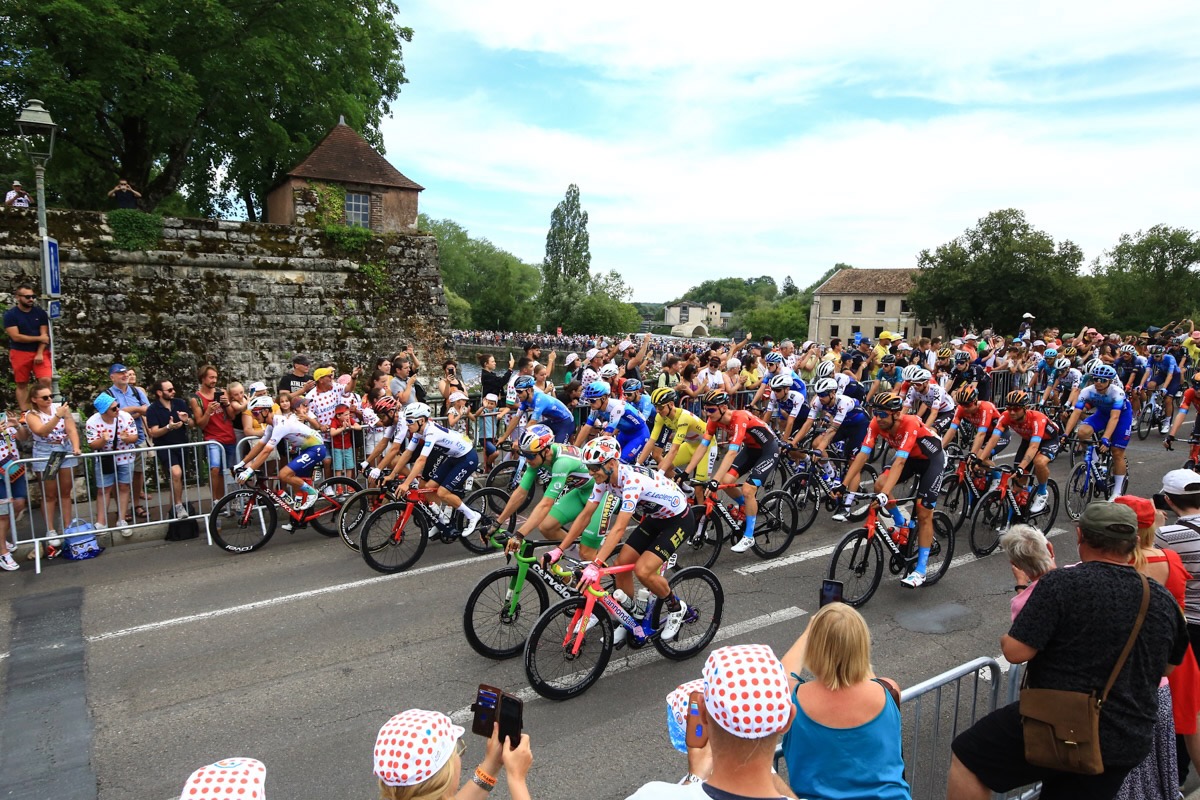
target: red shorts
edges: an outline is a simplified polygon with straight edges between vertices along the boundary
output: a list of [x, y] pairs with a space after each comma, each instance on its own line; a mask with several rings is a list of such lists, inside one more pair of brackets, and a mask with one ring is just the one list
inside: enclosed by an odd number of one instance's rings
[[30, 382], [31, 373], [39, 379], [48, 380], [52, 377], [52, 360], [50, 351], [46, 349], [43, 361], [40, 365], [34, 363], [37, 352], [10, 350], [9, 354], [11, 367], [13, 371], [15, 383], [25, 384]]

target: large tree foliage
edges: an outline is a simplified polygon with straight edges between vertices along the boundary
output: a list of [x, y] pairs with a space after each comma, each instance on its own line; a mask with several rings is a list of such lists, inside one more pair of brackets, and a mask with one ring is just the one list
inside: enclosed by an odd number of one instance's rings
[[587, 293], [577, 307], [569, 325], [564, 326], [564, 331], [570, 333], [588, 333], [615, 335], [635, 331], [640, 327], [641, 317], [634, 305], [627, 301], [633, 293], [616, 271], [611, 271], [604, 275], [591, 278]]
[[449, 219], [433, 220], [421, 214], [420, 228], [433, 234], [438, 242], [440, 264], [448, 301], [454, 326], [503, 331], [530, 331], [536, 323], [535, 298], [539, 290], [540, 278], [537, 267], [522, 262], [514, 255], [499, 248], [486, 239], [473, 239], [461, 225]]
[[398, 25], [395, 2], [346, 0], [68, 0], [9, 0], [0, 16], [0, 129], [9, 129], [27, 98], [42, 98], [60, 128], [52, 169], [53, 188], [60, 203], [76, 207], [98, 207], [117, 177], [125, 177], [143, 193], [143, 205], [151, 209], [180, 188], [197, 210], [211, 214], [244, 203], [248, 218], [256, 219], [273, 180], [296, 163], [342, 116], [382, 151], [378, 126], [405, 81], [401, 44], [411, 40], [412, 30]]
[[716, 302], [721, 303], [722, 311], [734, 312], [754, 306], [760, 301], [774, 301], [778, 294], [777, 284], [772, 277], [764, 275], [754, 278], [745, 278], [731, 277], [705, 281], [687, 291], [680, 299], [699, 303]]
[[1143, 329], [1150, 324], [1162, 325], [1166, 320], [1176, 320], [1192, 314], [1200, 307], [1200, 239], [1195, 232], [1160, 224], [1134, 235], [1124, 234], [1115, 246], [1096, 261], [1095, 273], [1100, 280], [1108, 319], [1112, 326], [1125, 330]]
[[750, 332], [757, 338], [769, 335], [778, 340], [790, 338], [799, 340], [805, 338], [808, 329], [810, 300], [806, 295], [794, 294], [782, 298], [776, 302], [760, 301], [754, 306], [743, 309], [737, 313], [734, 321], [737, 329]]
[[548, 327], [553, 330], [556, 326], [570, 327], [572, 315], [587, 293], [589, 286], [591, 256], [589, 235], [587, 230], [588, 214], [581, 208], [579, 187], [570, 183], [563, 200], [552, 211], [550, 227], [547, 234], [542, 272], [542, 293], [539, 301]]
[[965, 327], [1016, 331], [1026, 311], [1066, 329], [1095, 317], [1096, 303], [1091, 288], [1079, 273], [1083, 258], [1081, 249], [1068, 239], [1056, 244], [1050, 235], [1031, 226], [1019, 209], [993, 211], [959, 237], [930, 251], [924, 249], [918, 256], [919, 271], [910, 300], [918, 319], [946, 323], [953, 329]]

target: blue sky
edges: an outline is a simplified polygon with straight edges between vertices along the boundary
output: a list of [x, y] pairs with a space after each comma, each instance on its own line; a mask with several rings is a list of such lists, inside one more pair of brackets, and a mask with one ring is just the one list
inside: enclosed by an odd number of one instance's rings
[[730, 275], [792, 277], [802, 288], [839, 260], [864, 268], [912, 266], [919, 251], [949, 241], [995, 208], [1020, 207], [1036, 227], [1081, 245], [1089, 262], [1127, 233], [1159, 223], [1196, 228], [1200, 180], [1200, 7], [1193, 3], [1011, 2], [1004, 4], [922, 2], [833, 4], [835, 9], [795, 3], [619, 3], [599, 6], [536, 1], [508, 4], [470, 0], [404, 3], [400, 21], [416, 30], [404, 56], [409, 80], [383, 127], [387, 157], [422, 186], [421, 211], [450, 219], [532, 263], [540, 263], [551, 212], [573, 181], [589, 214], [593, 271], [619, 270], [641, 301], [668, 301], [702, 280]]

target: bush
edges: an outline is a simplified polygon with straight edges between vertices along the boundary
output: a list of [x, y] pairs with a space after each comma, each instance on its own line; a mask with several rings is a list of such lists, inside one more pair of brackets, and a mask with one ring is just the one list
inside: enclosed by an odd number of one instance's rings
[[335, 247], [347, 254], [364, 254], [367, 245], [376, 235], [370, 230], [364, 227], [340, 225], [328, 225], [325, 229], [326, 236]]
[[120, 249], [134, 251], [146, 251], [158, 245], [162, 237], [162, 216], [129, 209], [111, 211], [107, 216], [107, 222], [113, 233], [115, 247]]

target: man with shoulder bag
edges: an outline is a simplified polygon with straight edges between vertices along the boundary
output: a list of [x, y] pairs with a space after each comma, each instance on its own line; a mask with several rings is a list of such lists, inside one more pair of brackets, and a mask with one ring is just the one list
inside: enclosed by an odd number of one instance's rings
[[1157, 690], [1161, 678], [1182, 661], [1188, 643], [1187, 628], [1177, 605], [1167, 589], [1137, 573], [1130, 560], [1137, 545], [1137, 516], [1130, 507], [1100, 501], [1087, 505], [1076, 530], [1081, 564], [1054, 570], [1041, 577], [1000, 645], [1005, 658], [1015, 664], [1028, 663], [1020, 700], [985, 716], [955, 739], [946, 796], [955, 800], [988, 800], [992, 795], [1041, 781], [1043, 800], [1107, 800], [1117, 795], [1128, 772], [1140, 763], [1150, 751], [1157, 714]]

